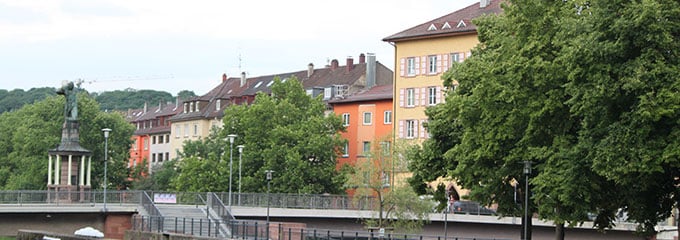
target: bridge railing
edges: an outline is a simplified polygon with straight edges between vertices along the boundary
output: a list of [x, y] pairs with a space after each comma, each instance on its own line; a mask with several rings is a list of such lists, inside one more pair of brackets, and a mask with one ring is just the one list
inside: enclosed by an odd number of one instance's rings
[[[104, 195], [103, 191], [58, 191], [36, 190], [4, 190], [0, 192], [0, 204], [20, 205], [29, 204], [46, 204], [46, 203], [58, 205], [78, 204], [89, 203], [103, 203]], [[141, 191], [107, 191], [107, 204], [139, 204]]]
[[[378, 231], [351, 231], [308, 228], [298, 225], [292, 225], [289, 223], [270, 223], [268, 224], [264, 221], [246, 221], [236, 220], [228, 223], [232, 232], [231, 239], [240, 239], [263, 240], [267, 239], [290, 240], [305, 240], [309, 239], [324, 240], [364, 240], [379, 239], [430, 240], [506, 240], [508, 239], [488, 238], [468, 238], [452, 236], [443, 237], [445, 236], [392, 233], [388, 231], [381, 235]], [[159, 219], [147, 216], [137, 216], [133, 218], [133, 231], [148, 232], [187, 234], [196, 236], [213, 237], [218, 237], [218, 231], [216, 231], [223, 222], [221, 220], [199, 219], [192, 219], [172, 217], [164, 217], [162, 221], [173, 223], [170, 228], [163, 229], [162, 231], [155, 229], [149, 228], [150, 222], [157, 222]]]

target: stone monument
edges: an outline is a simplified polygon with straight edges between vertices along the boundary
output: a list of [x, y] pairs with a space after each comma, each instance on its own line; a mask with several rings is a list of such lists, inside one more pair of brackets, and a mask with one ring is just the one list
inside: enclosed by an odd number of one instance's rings
[[56, 148], [48, 151], [49, 155], [48, 168], [48, 180], [47, 184], [48, 192], [48, 201], [53, 202], [85, 202], [90, 200], [90, 194], [86, 194], [91, 190], [91, 151], [80, 146], [79, 141], [79, 126], [77, 96], [78, 88], [70, 81], [62, 81], [62, 87], [57, 90], [57, 94], [64, 95], [66, 102], [64, 108], [64, 122], [62, 126], [61, 142]]

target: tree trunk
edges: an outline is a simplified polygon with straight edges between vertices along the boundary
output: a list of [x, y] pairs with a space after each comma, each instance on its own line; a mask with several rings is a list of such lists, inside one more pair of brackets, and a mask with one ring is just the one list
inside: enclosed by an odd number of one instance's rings
[[558, 223], [560, 224], [556, 224], [555, 229], [555, 239], [558, 240], [564, 240], [565, 236], [564, 227], [564, 223]]

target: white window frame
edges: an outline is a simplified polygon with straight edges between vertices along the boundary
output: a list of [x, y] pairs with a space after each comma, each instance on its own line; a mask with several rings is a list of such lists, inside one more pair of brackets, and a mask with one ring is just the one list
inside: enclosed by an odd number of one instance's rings
[[413, 88], [407, 88], [406, 91], [406, 107], [414, 107], [415, 105], [415, 89]]
[[184, 136], [185, 138], [189, 137], [189, 126], [188, 124], [184, 124]]
[[437, 72], [437, 55], [429, 55], [428, 58], [428, 73], [431, 74], [436, 74]]
[[415, 76], [416, 74], [415, 57], [408, 57], [406, 63], [406, 70], [407, 76]]
[[392, 122], [392, 111], [388, 110], [386, 111], [384, 111], [384, 124], [391, 124]]
[[383, 157], [384, 156], [390, 156], [391, 149], [391, 142], [389, 141], [384, 141], [380, 143], [382, 150]]
[[175, 138], [180, 138], [181, 134], [181, 127], [182, 126], [178, 125], [176, 126], [175, 127]]
[[415, 121], [413, 120], [406, 120], [405, 123], [405, 137], [408, 139], [412, 139], [416, 137], [415, 134]]
[[349, 143], [347, 142], [346, 141], [343, 148], [342, 157], [349, 157]]
[[216, 111], [219, 111], [221, 108], [221, 99], [217, 99], [216, 102]]
[[199, 128], [198, 124], [194, 124], [194, 132], [193, 136], [198, 136], [198, 129], [199, 131], [198, 126]]
[[363, 125], [372, 125], [372, 112], [363, 112]]
[[364, 141], [362, 144], [362, 150], [363, 150], [362, 154], [365, 156], [370, 154], [371, 150], [371, 142], [369, 141]]
[[460, 62], [460, 53], [456, 52], [457, 53], [451, 53], [450, 56], [450, 60], [452, 64], [452, 66], [454, 62]]
[[429, 87], [428, 90], [428, 105], [436, 105], [437, 103], [437, 87]]
[[342, 116], [343, 126], [349, 126], [350, 124], [350, 114], [348, 113], [343, 113]]

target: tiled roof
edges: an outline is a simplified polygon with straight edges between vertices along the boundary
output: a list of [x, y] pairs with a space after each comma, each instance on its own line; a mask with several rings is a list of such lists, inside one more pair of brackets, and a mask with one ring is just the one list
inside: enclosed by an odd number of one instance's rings
[[501, 4], [502, 0], [490, 0], [489, 4], [482, 9], [479, 2], [441, 17], [432, 20], [395, 34], [384, 38], [383, 41], [392, 42], [396, 42], [415, 39], [463, 34], [476, 32], [476, 25], [473, 24], [471, 20], [482, 15], [497, 14], [502, 12]]
[[341, 103], [360, 102], [367, 101], [384, 100], [388, 100], [393, 98], [393, 86], [391, 83], [390, 85], [376, 86], [367, 91], [356, 94], [343, 99], [338, 99], [330, 100], [328, 104]]

